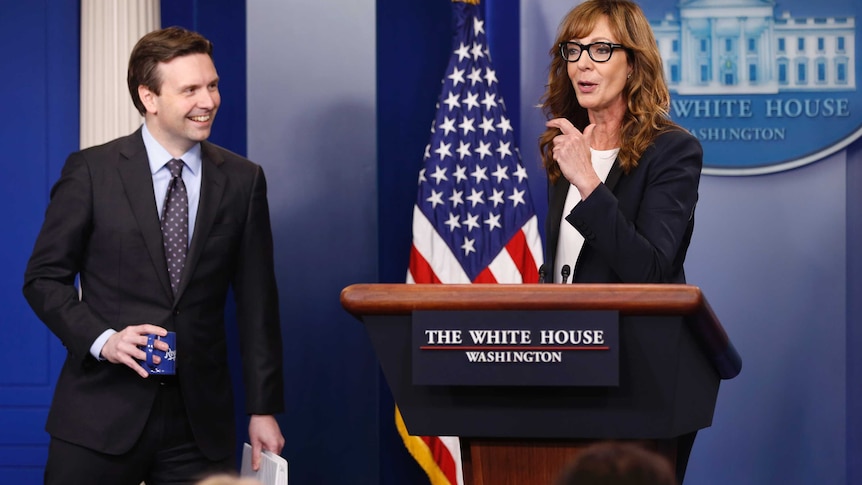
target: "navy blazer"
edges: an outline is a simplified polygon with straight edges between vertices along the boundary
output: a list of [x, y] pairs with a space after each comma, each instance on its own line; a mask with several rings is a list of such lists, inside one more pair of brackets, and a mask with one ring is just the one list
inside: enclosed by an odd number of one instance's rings
[[[685, 283], [683, 264], [693, 231], [695, 206], [698, 198], [698, 188], [702, 165], [702, 149], [698, 140], [689, 133], [681, 130], [672, 130], [659, 135], [643, 154], [637, 166], [628, 174], [624, 174], [615, 160], [605, 183], [600, 185], [586, 199], [579, 202], [565, 218], [566, 223], [572, 224], [585, 238], [584, 245], [574, 266], [572, 282], [589, 283]], [[546, 268], [554, 268], [563, 210], [570, 183], [562, 176], [549, 190], [549, 210], [546, 221]], [[554, 281], [554, 274], [546, 274], [546, 282]]]
[[[142, 378], [124, 365], [100, 361], [89, 355], [90, 345], [107, 329], [121, 330], [127, 326], [150, 322], [177, 333], [177, 376], [193, 433], [202, 452], [212, 460], [224, 459], [234, 452], [235, 428], [224, 319], [226, 298], [231, 285], [236, 299], [247, 413], [274, 414], [283, 411], [282, 349], [271, 231], [265, 181], [261, 167], [212, 143], [202, 142], [202, 184], [196, 224], [176, 299], [171, 292], [147, 154], [140, 129], [131, 135], [70, 155], [52, 191], [44, 222], [25, 273], [24, 293], [33, 310], [66, 347], [67, 355], [58, 380], [46, 427], [51, 436], [108, 454], [120, 454], [130, 450], [141, 434], [159, 388], [158, 378]], [[82, 292], [80, 300], [74, 283], [79, 276]]]

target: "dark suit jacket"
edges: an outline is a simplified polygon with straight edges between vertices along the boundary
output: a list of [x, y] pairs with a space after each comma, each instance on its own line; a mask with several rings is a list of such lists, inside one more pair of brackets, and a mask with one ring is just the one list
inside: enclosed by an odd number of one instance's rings
[[[672, 131], [660, 134], [642, 156], [637, 167], [625, 175], [615, 161], [605, 183], [600, 185], [586, 200], [580, 201], [566, 218], [586, 239], [575, 266], [573, 281], [587, 283], [685, 283], [683, 264], [692, 234], [697, 193], [702, 166], [702, 149], [697, 139], [685, 131]], [[549, 190], [549, 209], [546, 221], [547, 268], [554, 268], [563, 208], [570, 185], [562, 176]], [[546, 273], [546, 282], [554, 281], [554, 275]]]
[[[211, 460], [229, 457], [235, 442], [232, 394], [227, 360], [224, 312], [229, 286], [234, 285], [246, 395], [245, 411], [250, 414], [274, 414], [283, 411], [282, 348], [265, 177], [259, 166], [211, 143], [202, 142], [202, 185], [196, 225], [176, 300], [171, 292], [147, 155], [140, 129], [132, 135], [70, 155], [52, 192], [45, 220], [26, 270], [24, 293], [34, 311], [69, 351], [60, 374], [46, 427], [52, 436], [112, 455], [127, 452], [137, 440], [148, 417], [159, 386], [157, 377], [143, 379], [127, 367], [95, 359], [88, 351], [94, 340], [108, 328], [119, 330], [129, 325], [152, 323], [177, 332], [177, 374], [196, 443]], [[76, 275], [80, 278], [82, 298], [74, 285]]]

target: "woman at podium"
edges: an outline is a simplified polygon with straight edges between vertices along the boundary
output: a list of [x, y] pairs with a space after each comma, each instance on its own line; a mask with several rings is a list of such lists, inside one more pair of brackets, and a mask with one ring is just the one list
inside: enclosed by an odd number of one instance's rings
[[548, 119], [539, 143], [549, 182], [549, 209], [546, 222], [547, 264], [546, 282], [641, 283], [686, 283], [683, 265], [692, 234], [702, 163], [702, 148], [695, 137], [669, 119], [670, 93], [664, 79], [660, 54], [650, 24], [637, 4], [623, 0], [589, 0], [570, 11], [562, 21], [552, 50], [548, 85], [541, 104]]
[[[563, 18], [551, 55], [548, 86], [542, 98], [547, 128], [538, 142], [549, 181], [549, 209], [546, 221], [547, 269], [544, 282], [571, 283], [686, 283], [683, 265], [692, 235], [702, 161], [702, 147], [696, 138], [669, 119], [670, 99], [654, 34], [640, 7], [628, 0], [589, 0], [575, 7]], [[677, 476], [681, 483], [695, 435], [694, 431], [677, 439]]]

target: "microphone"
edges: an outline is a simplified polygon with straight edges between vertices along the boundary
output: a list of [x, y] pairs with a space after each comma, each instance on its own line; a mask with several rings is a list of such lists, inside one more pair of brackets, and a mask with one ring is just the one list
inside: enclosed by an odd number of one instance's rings
[[543, 264], [539, 267], [538, 271], [538, 275], [539, 283], [545, 283], [546, 271], [546, 266], [547, 265]]
[[563, 266], [561, 270], [562, 282], [564, 284], [565, 284], [570, 274], [570, 267], [568, 264], [564, 265]]

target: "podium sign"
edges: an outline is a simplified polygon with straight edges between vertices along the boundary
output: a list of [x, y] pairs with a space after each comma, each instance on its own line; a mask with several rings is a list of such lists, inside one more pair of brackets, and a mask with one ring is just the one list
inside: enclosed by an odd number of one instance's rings
[[617, 386], [619, 382], [619, 312], [613, 311], [414, 311], [412, 317], [412, 373], [414, 385], [451, 386]]

